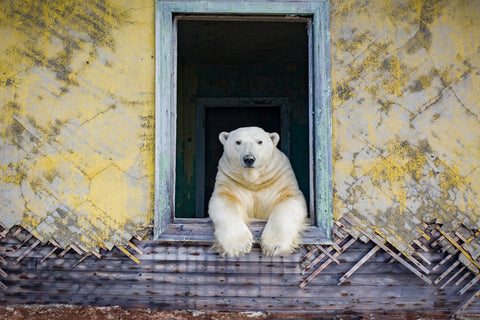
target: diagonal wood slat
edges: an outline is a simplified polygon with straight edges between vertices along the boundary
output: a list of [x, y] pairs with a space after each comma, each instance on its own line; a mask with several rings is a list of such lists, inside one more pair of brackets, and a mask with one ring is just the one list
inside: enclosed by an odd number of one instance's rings
[[452, 258], [454, 257], [454, 254], [449, 254], [443, 258], [439, 263], [432, 268], [433, 271], [435, 271], [439, 269], [444, 265]]
[[[303, 288], [314, 278], [320, 273], [334, 260], [330, 259], [326, 261], [318, 268], [307, 277], [299, 286]], [[342, 247], [342, 252], [337, 252], [333, 255], [336, 259], [339, 256], [359, 239], [354, 237], [353, 236], [350, 240], [345, 243]]]
[[440, 287], [435, 293], [436, 294], [440, 293], [441, 289], [442, 290], [456, 278], [467, 268], [463, 266], [453, 275], [443, 283]]
[[[355, 227], [356, 229], [368, 238], [386, 252], [394, 259], [399, 262], [407, 268], [425, 282], [430, 284], [433, 282], [413, 266], [403, 259], [400, 255], [396, 253], [391, 249], [386, 246], [384, 241], [380, 240], [375, 236], [373, 236], [368, 233], [357, 227]], [[350, 225], [354, 226], [355, 224], [348, 218], [347, 217], [343, 217]]]
[[[302, 265], [306, 265], [302, 271], [302, 274], [305, 274], [316, 265], [322, 261], [325, 257], [325, 253], [322, 252], [321, 254], [308, 264], [307, 265], [306, 258], [301, 260], [303, 260], [303, 261]], [[328, 249], [326, 249], [327, 252], [332, 251], [342, 252], [342, 249], [338, 250], [335, 247], [339, 245], [344, 239], [337, 239], [333, 245], [328, 246]], [[305, 257], [309, 257], [313, 256], [316, 252], [320, 251], [319, 246], [314, 246], [314, 247], [310, 252], [305, 255]]]
[[[469, 276], [473, 274], [469, 271], [465, 272], [455, 283], [455, 286], [458, 286], [465, 281], [465, 279], [469, 277]], [[462, 267], [463, 270], [466, 267]]]
[[438, 284], [440, 282], [450, 274], [460, 263], [460, 262], [461, 261], [457, 260], [442, 273], [434, 282], [434, 284]]
[[92, 255], [92, 253], [88, 253], [86, 254], [73, 265], [72, 268], [75, 268], [77, 266], [86, 259], [90, 256]]
[[480, 269], [480, 265], [471, 257], [469, 253], [464, 250], [460, 244], [459, 244], [451, 237], [445, 232], [444, 233], [440, 227], [437, 227], [437, 230], [442, 233], [443, 236], [456, 248], [463, 254], [467, 257], [467, 259], [471, 262], [479, 269]]
[[[474, 279], [469, 282], [458, 294], [462, 294], [468, 291], [477, 281], [475, 276], [459, 259], [459, 253], [465, 252], [461, 246], [461, 241], [470, 241], [474, 238], [463, 229], [462, 232], [455, 231], [455, 238], [451, 237], [446, 233], [437, 225], [430, 225], [422, 222], [423, 229], [418, 229], [422, 239], [417, 239], [408, 246], [412, 253], [408, 254], [401, 252], [395, 252], [395, 249], [387, 246], [387, 242], [377, 235], [371, 235], [360, 229], [347, 217], [343, 217], [344, 222], [337, 221], [335, 230], [339, 233], [338, 230], [342, 230], [341, 235], [350, 234], [349, 228], [353, 228], [362, 234], [369, 240], [376, 244], [373, 248], [358, 261], [346, 272], [342, 276], [336, 285], [340, 285], [353, 275], [355, 272], [381, 249], [392, 257], [392, 261], [397, 261], [406, 267], [413, 273], [428, 284], [441, 285], [435, 294], [438, 294], [447, 287], [451, 285], [459, 285], [465, 281], [471, 276], [474, 275]], [[332, 254], [332, 246], [326, 247], [321, 247], [309, 246], [307, 254], [302, 257], [301, 264], [306, 267], [302, 270], [302, 274], [306, 274], [316, 267], [318, 263], [323, 263], [313, 271], [299, 286], [303, 288], [316, 276], [328, 266], [333, 261], [338, 260], [336, 254]], [[433, 264], [422, 252], [427, 253], [433, 251], [438, 252], [447, 252], [442, 260], [437, 264]], [[436, 278], [434, 282], [426, 276], [432, 272], [437, 272], [443, 270], [441, 274]], [[342, 239], [335, 239], [335, 246], [341, 245]]]
[[465, 301], [463, 305], [461, 305], [459, 309], [454, 313], [454, 316], [457, 316], [464, 312], [473, 302], [476, 298], [480, 296], [480, 289], [474, 293], [470, 298]]
[[117, 248], [121, 250], [126, 256], [136, 263], [139, 264], [140, 262], [135, 256], [125, 249], [125, 247], [121, 246], [117, 246]]
[[[320, 251], [322, 251], [328, 258], [332, 260], [339, 265], [340, 263], [333, 254], [333, 257], [329, 252], [329, 251], [325, 249], [322, 245], [317, 246], [319, 247]], [[337, 252], [338, 254], [338, 251]]]
[[380, 248], [377, 244], [374, 248], [373, 248], [361, 259], [349, 270], [342, 276], [337, 284], [338, 285], [340, 285], [353, 275], [353, 273], [357, 271], [360, 267], [372, 257], [373, 257]]
[[42, 263], [48, 258], [58, 249], [60, 248], [58, 246], [54, 246], [52, 250], [39, 261]]
[[18, 264], [21, 260], [27, 256], [39, 243], [40, 245], [40, 240], [37, 240], [28, 248], [14, 261], [14, 265]]
[[478, 282], [480, 281], [480, 274], [477, 274], [474, 278], [461, 289], [458, 292], [459, 295], [463, 295], [465, 293], [471, 288]]

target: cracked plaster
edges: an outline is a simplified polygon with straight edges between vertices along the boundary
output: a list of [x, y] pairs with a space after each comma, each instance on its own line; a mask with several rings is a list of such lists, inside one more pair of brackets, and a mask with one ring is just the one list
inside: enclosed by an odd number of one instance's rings
[[[355, 1], [332, 1], [331, 35], [332, 41], [332, 90], [334, 145], [334, 212], [336, 220], [346, 214], [364, 230], [379, 234], [401, 251], [409, 252], [408, 244], [420, 236], [421, 222], [440, 224], [445, 231], [454, 231], [461, 226], [470, 230], [473, 244], [477, 239], [480, 226], [480, 176], [478, 168], [480, 161], [480, 124], [478, 116], [480, 108], [479, 88], [480, 10], [479, 2], [425, 1], [412, 0], [375, 2]], [[465, 244], [465, 250], [478, 260], [478, 246]], [[477, 271], [470, 262], [471, 270]]]
[[119, 2], [90, 0], [81, 2], [50, 1], [46, 3], [35, 1], [22, 2], [4, 1], [0, 4], [0, 32], [2, 39], [0, 46], [0, 109], [3, 115], [0, 121], [0, 182], [2, 215], [0, 221], [8, 228], [19, 223], [44, 243], [52, 239], [63, 247], [73, 244], [88, 252], [98, 250], [99, 245], [110, 249], [115, 245], [124, 245], [140, 230], [148, 227], [153, 217], [153, 146], [145, 146], [153, 140], [153, 126], [146, 119], [153, 119], [154, 76], [153, 1]]

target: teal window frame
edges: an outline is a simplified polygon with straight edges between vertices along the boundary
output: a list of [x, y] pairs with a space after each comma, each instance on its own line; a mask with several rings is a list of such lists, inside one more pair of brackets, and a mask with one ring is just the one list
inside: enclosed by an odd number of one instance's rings
[[[233, 1], [216, 0], [206, 1], [172, 0], [156, 0], [155, 7], [156, 71], [155, 98], [156, 127], [155, 132], [155, 188], [154, 211], [154, 239], [170, 241], [211, 241], [213, 233], [211, 223], [206, 219], [185, 219], [175, 218], [175, 195], [176, 135], [176, 24], [175, 15], [203, 15], [241, 17], [262, 17], [273, 19], [299, 17], [310, 17], [309, 30], [309, 85], [310, 141], [310, 208], [313, 223], [304, 234], [303, 244], [332, 244], [333, 218], [332, 146], [331, 111], [330, 50], [329, 17], [329, 0], [267, 1], [263, 0]], [[262, 224], [252, 225], [252, 231], [261, 232]]]

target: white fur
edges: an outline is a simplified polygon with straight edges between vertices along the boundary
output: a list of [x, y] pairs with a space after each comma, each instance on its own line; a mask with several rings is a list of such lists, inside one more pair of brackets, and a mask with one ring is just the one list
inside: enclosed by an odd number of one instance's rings
[[[300, 233], [304, 227], [307, 214], [306, 202], [299, 188], [289, 161], [283, 153], [275, 147], [280, 139], [277, 133], [268, 133], [257, 127], [238, 128], [230, 133], [222, 132], [219, 136], [219, 140], [224, 146], [224, 153], [219, 162], [214, 191], [209, 203], [209, 214], [215, 226], [216, 247], [219, 253], [235, 256], [250, 252], [252, 245], [252, 235], [248, 227], [249, 220], [254, 218], [268, 220], [261, 237], [261, 243], [264, 253], [270, 256], [275, 255], [289, 254], [298, 246], [300, 239]], [[246, 155], [255, 157], [255, 162], [251, 167], [247, 167], [243, 160]]]

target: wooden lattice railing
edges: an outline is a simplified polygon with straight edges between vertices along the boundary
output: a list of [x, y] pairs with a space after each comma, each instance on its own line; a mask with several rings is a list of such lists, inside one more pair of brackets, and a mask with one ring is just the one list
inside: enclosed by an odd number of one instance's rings
[[[438, 287], [436, 294], [441, 294], [446, 288], [458, 287], [457, 295], [463, 295], [470, 291], [474, 293], [464, 299], [455, 314], [461, 314], [469, 307], [480, 294], [479, 282], [480, 276], [478, 262], [474, 259], [463, 249], [462, 245], [469, 242], [479, 235], [461, 227], [453, 232], [445, 232], [440, 225], [428, 224], [423, 224], [423, 229], [419, 230], [422, 237], [413, 241], [408, 248], [408, 253], [399, 251], [377, 234], [368, 233], [359, 229], [354, 222], [347, 217], [343, 217], [340, 221], [337, 221], [334, 229], [335, 239], [334, 243], [328, 246], [314, 245], [305, 245], [306, 253], [301, 257], [300, 264], [303, 281], [298, 285], [302, 288], [306, 288], [310, 282], [332, 264], [341, 264], [343, 254], [358, 241], [366, 243], [373, 243], [371, 249], [363, 255], [346, 271], [338, 275], [337, 285], [345, 284], [363, 265], [381, 251], [386, 252], [391, 258], [391, 262], [395, 261], [401, 264], [412, 273], [422, 280], [426, 285]], [[88, 252], [78, 246], [70, 245], [63, 249], [53, 240], [43, 246], [33, 235], [19, 225], [8, 230], [0, 224], [0, 290], [8, 291], [8, 287], [1, 281], [9, 276], [2, 268], [6, 269], [7, 263], [20, 264], [25, 257], [36, 254], [40, 264], [49, 259], [62, 258], [71, 250], [79, 255], [79, 259], [71, 265], [64, 267], [73, 269], [91, 256], [101, 260], [100, 251]], [[126, 246], [116, 246], [119, 250], [135, 263], [141, 263], [135, 255], [143, 255], [142, 251], [131, 242]], [[434, 261], [429, 258], [433, 255], [438, 258]], [[143, 239], [136, 237], [139, 242]]]
[[[349, 278], [380, 250], [385, 251], [394, 260], [400, 263], [427, 284], [438, 286], [437, 294], [450, 285], [459, 286], [458, 295], [463, 295], [480, 281], [479, 264], [463, 249], [462, 244], [470, 241], [477, 235], [461, 227], [452, 234], [442, 230], [441, 226], [435, 225], [422, 224], [424, 229], [420, 231], [423, 236], [409, 245], [410, 253], [400, 252], [376, 234], [370, 234], [359, 229], [354, 222], [347, 217], [344, 217], [336, 223], [334, 244], [327, 246], [314, 245], [307, 247], [307, 253], [301, 258], [302, 272], [305, 276], [304, 281], [299, 286], [303, 288], [332, 263], [339, 263], [339, 257], [357, 241], [372, 242], [375, 246], [352, 267], [339, 278], [338, 285], [342, 284]], [[455, 313], [455, 316], [465, 311], [468, 307], [480, 294], [480, 288], [462, 304]], [[433, 264], [426, 255], [431, 252], [443, 253], [444, 257], [440, 262]], [[432, 279], [427, 275], [440, 270], [444, 271], [437, 278]], [[357, 233], [350, 232], [353, 228], [357, 230], [363, 236], [359, 237]]]

